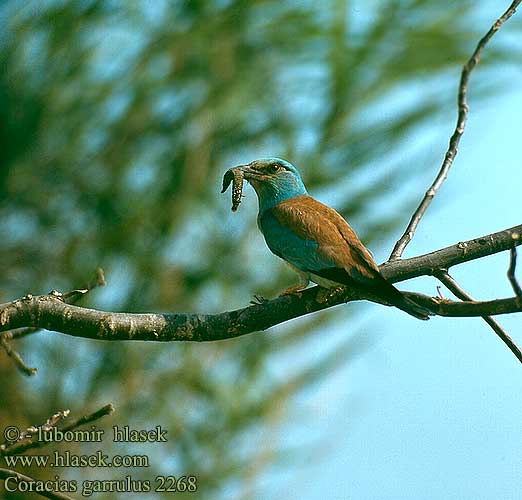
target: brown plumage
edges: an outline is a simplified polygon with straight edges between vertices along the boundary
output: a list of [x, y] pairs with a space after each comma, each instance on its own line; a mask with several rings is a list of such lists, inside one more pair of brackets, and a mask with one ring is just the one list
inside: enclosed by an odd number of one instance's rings
[[[270, 215], [275, 218], [282, 228], [287, 228], [300, 239], [315, 242], [317, 246], [316, 251], [319, 261], [331, 262], [333, 264], [318, 270], [317, 266], [305, 270], [301, 264], [299, 270], [309, 273], [310, 279], [321, 285], [330, 287], [340, 285], [365, 290], [419, 319], [429, 319], [428, 311], [406, 297], [382, 276], [370, 252], [366, 249], [350, 226], [338, 212], [307, 195], [301, 195], [278, 203], [270, 211]], [[286, 255], [285, 260], [289, 260]]]

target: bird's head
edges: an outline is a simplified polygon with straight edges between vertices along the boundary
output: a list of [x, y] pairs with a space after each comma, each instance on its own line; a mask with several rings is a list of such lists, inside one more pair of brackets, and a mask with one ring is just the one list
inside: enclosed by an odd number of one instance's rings
[[277, 158], [269, 158], [255, 160], [248, 164], [235, 167], [241, 170], [245, 179], [252, 185], [256, 192], [259, 200], [259, 208], [260, 212], [273, 207], [280, 202], [288, 199], [307, 194], [307, 192], [300, 175], [297, 169], [290, 163], [284, 160]]

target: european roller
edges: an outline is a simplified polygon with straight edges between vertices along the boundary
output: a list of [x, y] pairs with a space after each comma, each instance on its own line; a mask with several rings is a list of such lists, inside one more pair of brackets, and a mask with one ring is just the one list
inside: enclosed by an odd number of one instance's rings
[[267, 245], [274, 254], [288, 263], [299, 275], [299, 284], [289, 288], [282, 294], [288, 294], [304, 290], [311, 281], [322, 287], [329, 288], [345, 287], [369, 292], [388, 304], [395, 306], [413, 316], [424, 320], [429, 319], [429, 312], [405, 296], [382, 276], [370, 252], [366, 249], [348, 223], [338, 212], [309, 196], [297, 169], [287, 161], [278, 158], [258, 159], [246, 165], [237, 166], [230, 171], [238, 171], [253, 186], [259, 200], [258, 226], [264, 237]]

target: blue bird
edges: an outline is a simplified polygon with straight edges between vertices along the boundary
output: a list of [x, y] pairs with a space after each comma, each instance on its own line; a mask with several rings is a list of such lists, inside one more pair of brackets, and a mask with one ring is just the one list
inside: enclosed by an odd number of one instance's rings
[[231, 169], [240, 171], [242, 176], [252, 185], [257, 194], [259, 203], [258, 225], [270, 250], [276, 255], [288, 263], [299, 275], [299, 284], [285, 290], [282, 294], [289, 294], [303, 290], [312, 281], [322, 287], [331, 288], [345, 287], [370, 292], [388, 304], [393, 305], [419, 319], [429, 319], [430, 312], [405, 296], [382, 276], [370, 252], [366, 249], [350, 226], [339, 213], [309, 196], [297, 169], [287, 161], [277, 158], [269, 158], [254, 161]]

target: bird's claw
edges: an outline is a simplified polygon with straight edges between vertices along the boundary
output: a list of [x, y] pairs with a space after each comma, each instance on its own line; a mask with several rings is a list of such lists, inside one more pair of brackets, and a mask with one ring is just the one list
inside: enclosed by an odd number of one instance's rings
[[297, 284], [292, 286], [281, 292], [279, 296], [281, 297], [294, 294], [302, 291], [306, 289], [308, 285], [308, 281], [306, 284], [302, 283]]
[[255, 294], [257, 295], [254, 295], [252, 300], [250, 300], [250, 304], [253, 305], [261, 305], [269, 301], [270, 300], [262, 296]]
[[331, 288], [327, 288], [319, 287], [319, 289], [316, 296], [316, 301], [319, 303], [324, 303], [326, 302], [330, 299], [337, 294], [342, 292], [345, 289], [341, 286], [342, 287]]

